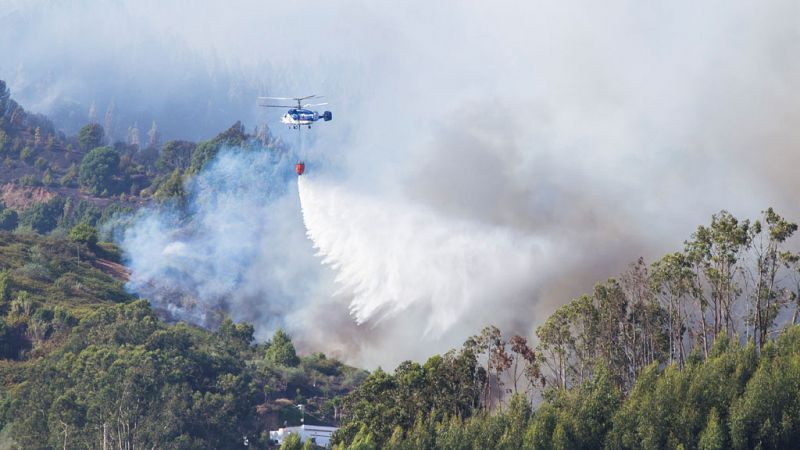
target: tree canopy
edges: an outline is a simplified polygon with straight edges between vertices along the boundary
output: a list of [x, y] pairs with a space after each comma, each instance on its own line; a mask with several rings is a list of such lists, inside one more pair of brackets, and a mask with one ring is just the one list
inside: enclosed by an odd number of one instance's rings
[[292, 367], [297, 365], [299, 361], [293, 343], [287, 334], [283, 330], [279, 329], [273, 335], [266, 353], [266, 359], [269, 361], [279, 365], [288, 366]]
[[93, 149], [102, 145], [105, 134], [102, 126], [96, 123], [90, 123], [81, 128], [78, 135], [78, 141], [82, 149], [86, 151]]
[[79, 172], [79, 180], [81, 187], [94, 194], [108, 193], [114, 191], [113, 178], [118, 172], [118, 168], [120, 161], [119, 153], [110, 147], [98, 147], [90, 151], [83, 159], [80, 165]]
[[69, 238], [71, 241], [84, 244], [91, 248], [97, 244], [98, 240], [97, 230], [93, 227], [85, 223], [80, 223], [71, 229], [69, 233]]

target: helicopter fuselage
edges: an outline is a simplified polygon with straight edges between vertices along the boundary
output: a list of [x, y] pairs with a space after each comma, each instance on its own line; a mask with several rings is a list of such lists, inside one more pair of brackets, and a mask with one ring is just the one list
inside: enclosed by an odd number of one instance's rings
[[328, 111], [321, 113], [312, 110], [300, 108], [293, 108], [288, 110], [286, 114], [283, 115], [281, 122], [291, 127], [306, 126], [310, 126], [315, 122], [321, 119], [327, 121], [332, 120], [332, 114]]

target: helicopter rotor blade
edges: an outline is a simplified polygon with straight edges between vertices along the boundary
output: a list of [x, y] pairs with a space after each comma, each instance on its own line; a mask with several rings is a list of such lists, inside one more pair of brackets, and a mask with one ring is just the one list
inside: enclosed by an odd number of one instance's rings
[[[257, 97], [259, 106], [268, 107], [292, 108], [296, 107], [301, 108], [309, 106], [316, 106], [327, 105], [327, 103], [309, 104], [302, 105], [302, 100], [307, 100], [312, 98], [317, 99], [323, 98], [326, 96], [310, 95], [311, 96], [299, 97], [294, 97], [290, 98], [286, 97], [265, 97], [267, 96]], [[298, 105], [277, 105], [267, 104], [268, 102], [274, 100], [284, 101], [289, 100], [296, 101]]]
[[260, 97], [257, 99], [257, 103], [259, 106], [266, 107], [287, 108], [291, 108], [295, 106], [291, 105], [293, 106], [278, 104], [270, 104], [272, 103], [268, 100], [272, 100], [276, 98], [266, 97]]
[[304, 104], [303, 107], [304, 108], [308, 107], [321, 106], [329, 104], [326, 102], [322, 103], [312, 104]]

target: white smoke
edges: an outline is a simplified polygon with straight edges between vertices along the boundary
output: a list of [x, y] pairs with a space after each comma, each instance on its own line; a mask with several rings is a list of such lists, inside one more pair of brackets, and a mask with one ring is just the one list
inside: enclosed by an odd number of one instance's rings
[[[58, 112], [57, 104], [81, 105], [79, 126], [93, 100], [101, 112], [113, 103], [117, 129], [155, 119], [166, 137], [209, 137], [237, 120], [277, 123], [280, 111], [258, 111], [256, 95], [326, 94], [335, 120], [313, 129], [314, 145], [302, 153], [311, 175], [337, 176], [308, 182], [306, 215], [321, 258], [306, 237], [290, 160], [276, 169], [256, 155], [228, 152], [191, 187], [193, 216], [177, 218], [163, 211], [144, 216], [125, 241], [138, 291], [153, 283], [164, 305], [185, 304], [193, 314], [222, 307], [266, 333], [282, 322], [312, 349], [335, 349], [349, 360], [385, 364], [448, 350], [487, 323], [528, 334], [557, 307], [641, 256], [651, 260], [679, 248], [696, 226], [724, 207], [740, 217], [753, 217], [770, 204], [787, 217], [800, 217], [797, 205], [800, 128], [800, 73], [796, 0], [757, 3], [746, 0], [643, 2], [633, 0], [589, 1], [409, 1], [390, 4], [349, 0], [206, 2], [198, 9], [176, 0], [40, 0], [0, 2], [0, 76], [33, 112]], [[488, 274], [466, 283], [467, 272], [479, 269]], [[441, 293], [444, 288], [461, 289], [467, 299]], [[433, 281], [426, 276], [453, 270], [454, 276]], [[495, 272], [502, 270], [505, 282], [497, 289]], [[520, 253], [509, 255], [510, 244], [519, 244]], [[453, 239], [436, 237], [452, 231]]]
[[260, 337], [282, 325], [284, 318], [313, 299], [318, 279], [325, 279], [305, 236], [294, 183], [286, 183], [291, 173], [291, 163], [285, 154], [267, 149], [224, 149], [202, 174], [187, 183], [189, 216], [181, 214], [179, 208], [163, 207], [145, 210], [126, 231], [122, 241], [132, 273], [129, 288], [152, 301], [155, 306], [177, 318], [212, 327], [218, 321], [222, 312], [232, 315], [234, 319], [257, 323]]

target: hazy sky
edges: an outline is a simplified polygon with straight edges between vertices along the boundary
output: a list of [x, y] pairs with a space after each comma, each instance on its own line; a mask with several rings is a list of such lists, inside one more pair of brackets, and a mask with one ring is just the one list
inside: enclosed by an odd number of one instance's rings
[[[266, 121], [292, 140], [276, 123], [279, 113], [259, 111], [253, 98], [258, 95], [327, 94], [335, 121], [317, 128], [303, 153], [340, 182], [354, 199], [366, 193], [382, 205], [399, 198], [398, 208], [428, 208], [448, 223], [472, 223], [547, 243], [548, 253], [531, 265], [535, 281], [523, 299], [492, 298], [498, 308], [477, 308], [482, 320], [529, 333], [557, 305], [624, 269], [626, 263], [641, 255], [651, 259], [680, 248], [693, 229], [722, 208], [751, 218], [768, 205], [799, 221], [797, 201], [800, 128], [800, 4], [795, 1], [533, 1], [281, 2], [248, 0], [208, 2], [138, 0], [0, 1], [0, 78], [8, 81], [14, 96], [33, 111], [53, 114], [58, 124], [74, 129], [84, 123], [92, 101], [101, 117], [113, 100], [119, 133], [135, 122], [146, 129], [154, 119], [167, 137], [208, 138], [240, 118], [251, 128]], [[440, 352], [477, 330], [477, 321], [470, 321], [434, 341], [432, 349]], [[367, 360], [384, 362], [431, 352], [403, 348], [397, 357], [369, 356]], [[386, 329], [406, 330], [414, 320], [382, 323]], [[318, 340], [331, 343], [330, 333]]]

